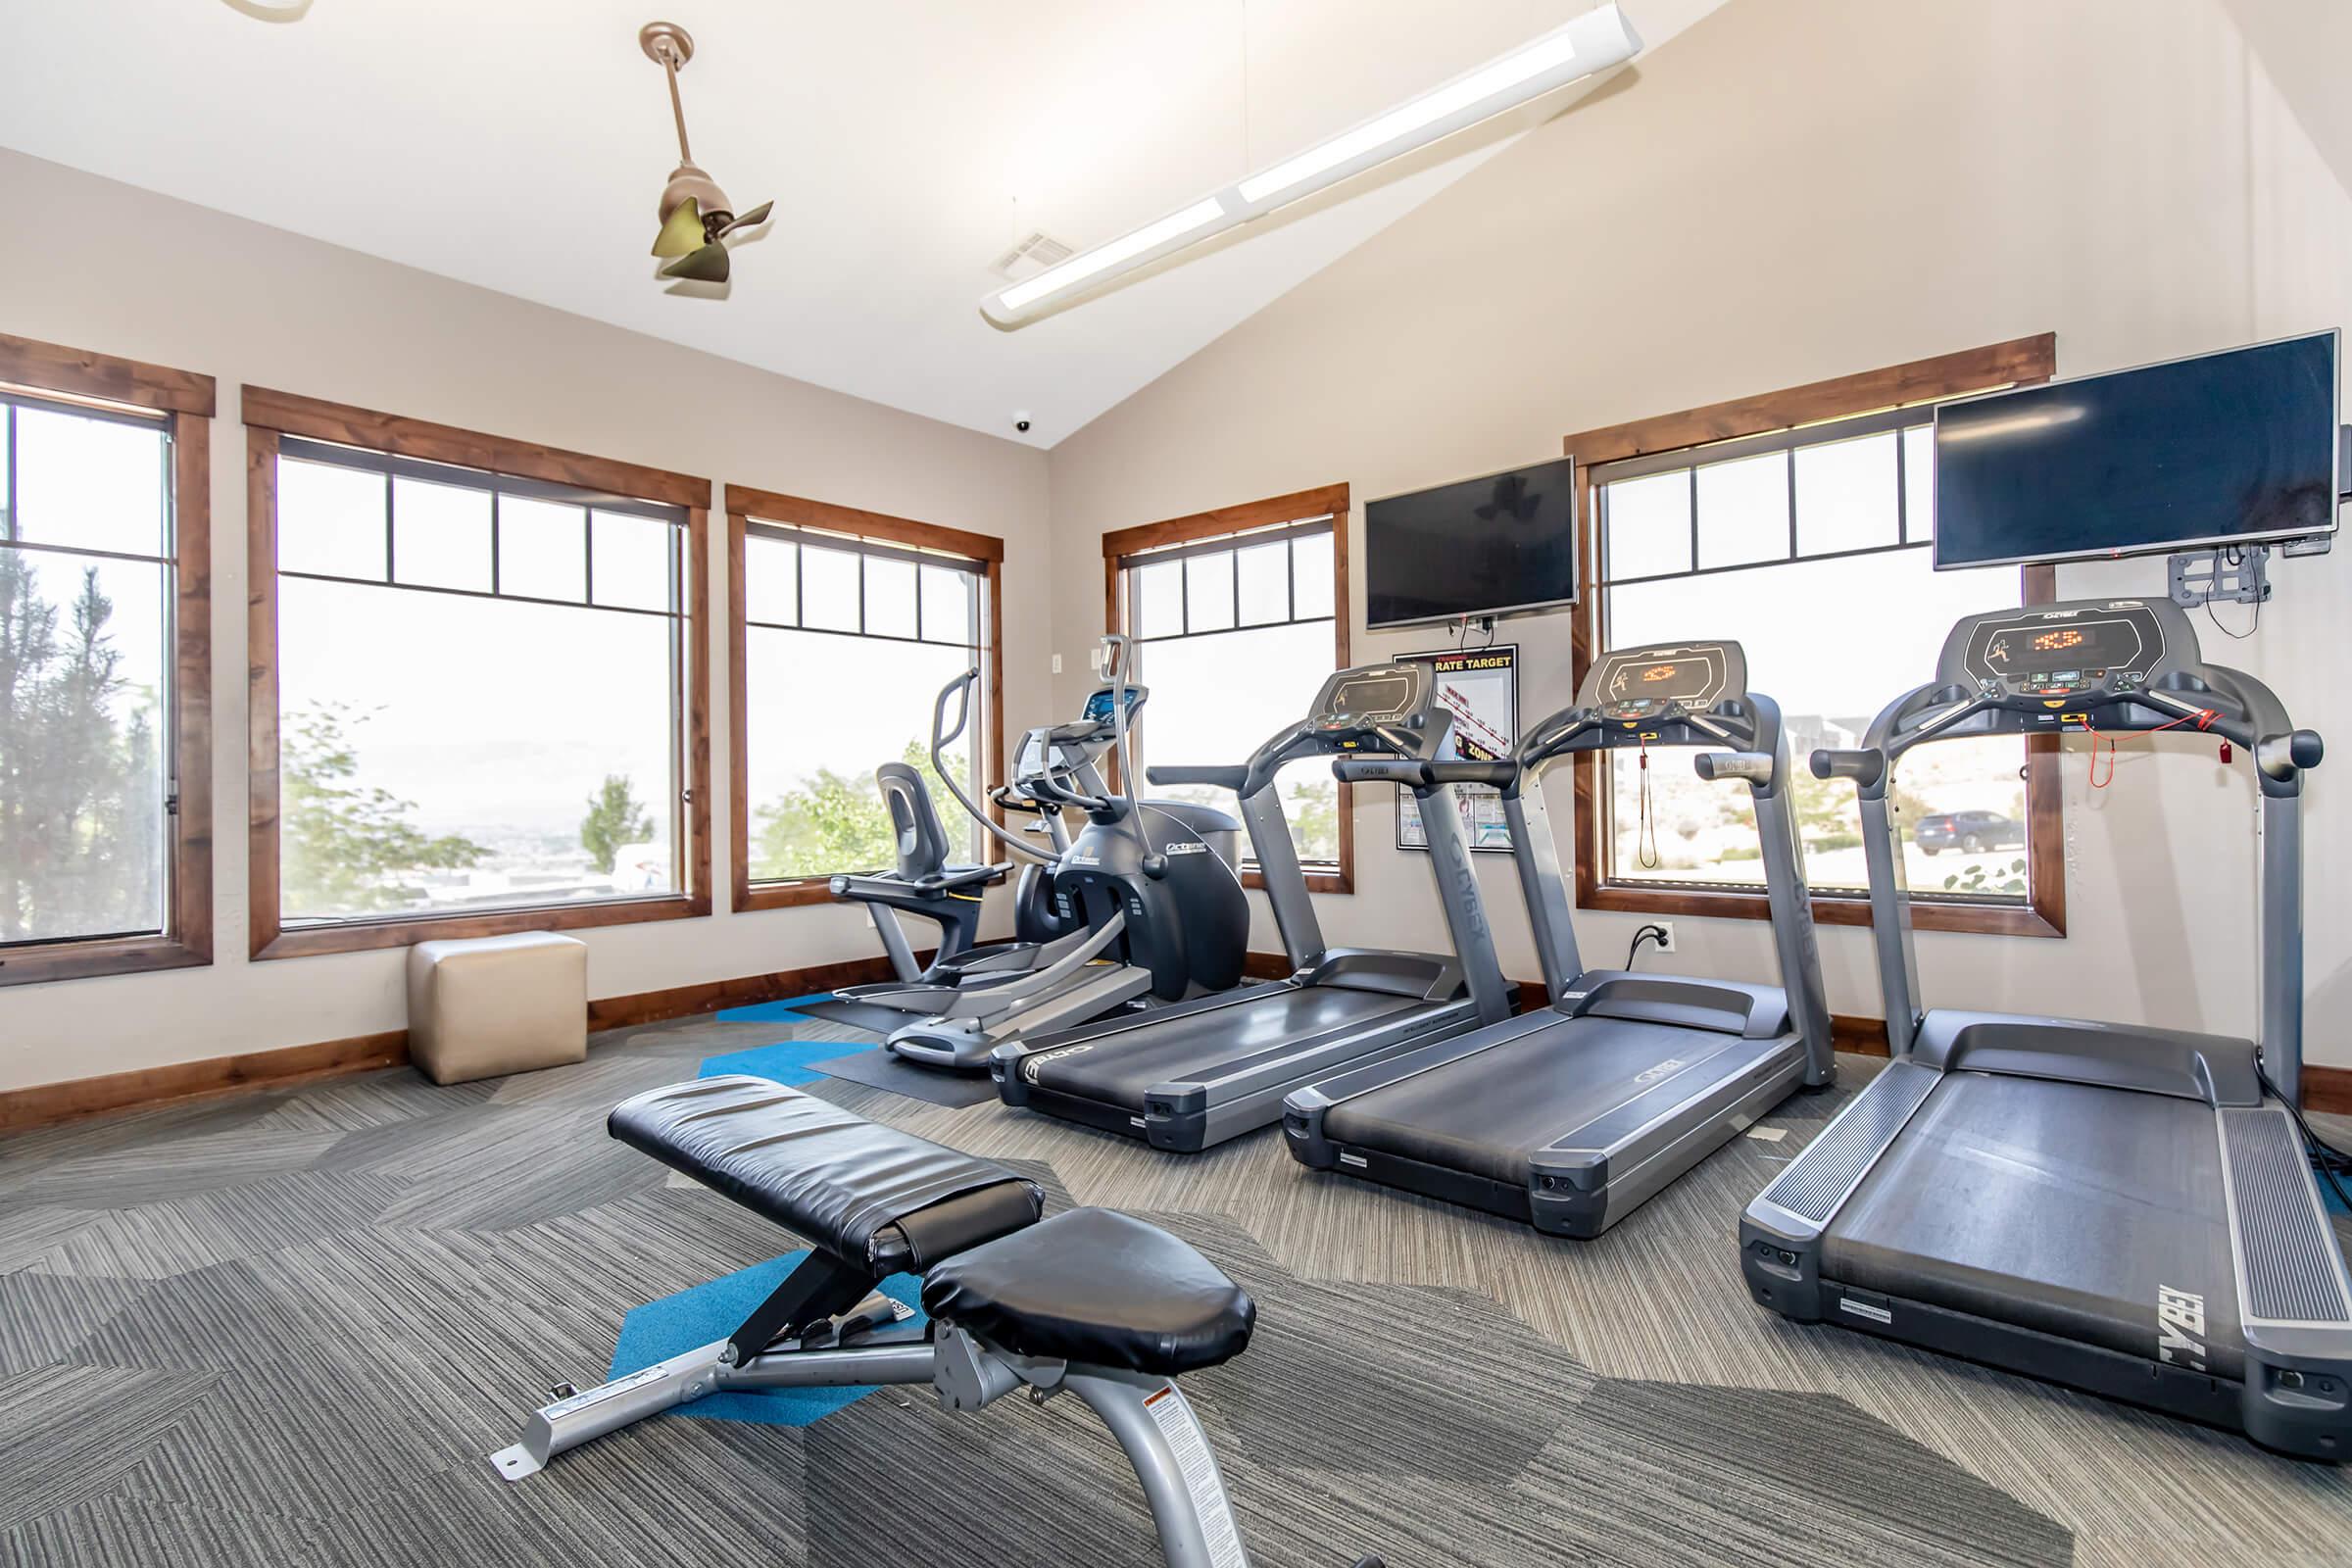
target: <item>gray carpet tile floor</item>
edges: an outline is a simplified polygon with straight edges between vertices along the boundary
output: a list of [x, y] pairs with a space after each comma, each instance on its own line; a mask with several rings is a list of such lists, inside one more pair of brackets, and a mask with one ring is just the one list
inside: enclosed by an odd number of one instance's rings
[[[1070, 1399], [947, 1416], [922, 1390], [881, 1390], [803, 1429], [666, 1416], [577, 1450], [526, 1485], [508, 1486], [484, 1462], [552, 1383], [599, 1378], [629, 1308], [792, 1250], [792, 1238], [603, 1136], [604, 1110], [630, 1093], [691, 1075], [703, 1057], [797, 1038], [871, 1042], [850, 1026], [694, 1020], [603, 1035], [584, 1065], [442, 1089], [404, 1069], [47, 1129], [0, 1142], [0, 1564], [200, 1567], [307, 1564], [570, 1568], [607, 1564], [1149, 1565], [1159, 1560], [1139, 1493], [1105, 1431]], [[811, 1090], [862, 1113], [1013, 1165], [1045, 1186], [1052, 1208], [1095, 1202], [1146, 1215], [1191, 1241], [1253, 1293], [1261, 1327], [1244, 1357], [1185, 1380], [1218, 1450], [1254, 1561], [1271, 1568], [1330, 1568], [1371, 1548], [1400, 1565], [1954, 1563], [2304, 1565], [2352, 1561], [2352, 1484], [2340, 1470], [2275, 1458], [2233, 1437], [1863, 1337], [1790, 1325], [1749, 1304], [1731, 1240], [1740, 1209], [1878, 1064], [1846, 1057], [1842, 1091], [1794, 1101], [1765, 1122], [1788, 1137], [1736, 1141], [1595, 1244], [1546, 1240], [1518, 1225], [1298, 1168], [1269, 1132], [1189, 1159], [996, 1105], [947, 1107], [834, 1079]]]

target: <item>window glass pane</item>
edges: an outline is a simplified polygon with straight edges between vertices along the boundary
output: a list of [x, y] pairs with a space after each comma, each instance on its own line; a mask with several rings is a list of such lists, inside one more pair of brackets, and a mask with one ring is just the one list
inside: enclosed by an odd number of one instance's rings
[[912, 638], [916, 635], [915, 565], [911, 563], [869, 555], [864, 564], [866, 610], [865, 631], [872, 635]]
[[680, 530], [665, 522], [628, 514], [594, 511], [591, 514], [593, 569], [593, 601], [596, 605], [669, 612], [676, 602], [671, 575]]
[[1920, 746], [1904, 757], [1895, 782], [1896, 827], [1904, 848], [1906, 880], [1915, 896], [1928, 898], [1959, 895], [2024, 897], [2028, 891], [2026, 784], [2019, 771], [2025, 760], [2024, 743], [2016, 738], [1984, 738]]
[[789, 541], [746, 535], [745, 569], [746, 615], [748, 620], [792, 626], [798, 620], [798, 547]]
[[488, 492], [396, 477], [393, 482], [394, 533], [393, 549], [395, 580], [403, 584], [487, 592], [491, 590], [491, 497]]
[[1290, 614], [1289, 586], [1290, 551], [1288, 541], [1239, 550], [1235, 557], [1243, 625], [1255, 625], [1288, 619]]
[[279, 569], [382, 581], [386, 577], [386, 479], [381, 475], [334, 466], [280, 459], [277, 475], [277, 550]]
[[1187, 630], [1193, 632], [1223, 630], [1234, 626], [1234, 558], [1231, 552], [1221, 551], [1185, 560]]
[[1293, 540], [1293, 565], [1296, 600], [1294, 614], [1298, 619], [1328, 618], [1333, 615], [1335, 573], [1333, 536], [1326, 532]]
[[131, 424], [27, 408], [16, 409], [18, 538], [39, 543], [152, 556], [166, 553], [166, 440], [160, 426]]
[[856, 632], [859, 627], [859, 557], [854, 552], [804, 544], [800, 557], [803, 580], [802, 618], [806, 627]]
[[[1696, 635], [1740, 641], [1756, 688], [1778, 699], [1794, 759], [1816, 748], [1854, 745], [1878, 710], [1904, 687], [1930, 677], [1949, 625], [1965, 613], [2019, 604], [2019, 575], [2013, 568], [1935, 573], [1926, 550], [1906, 550], [1612, 588], [1607, 596], [1608, 642], [1617, 647]], [[1751, 884], [1762, 880], [1753, 821], [1744, 787], [1698, 781], [1686, 749], [1651, 756], [1651, 821], [1658, 864], [1643, 866], [1637, 763], [1623, 753], [1612, 753], [1608, 874], [1618, 879]], [[1936, 810], [2000, 809], [2020, 784], [2023, 740], [1920, 747], [1904, 760], [1897, 803], [1923, 803]], [[1818, 889], [1860, 889], [1864, 883], [1855, 794], [1849, 782], [1817, 780], [1799, 764], [1790, 785], [1811, 881]], [[1939, 892], [1956, 859], [1912, 860], [1915, 891]], [[1837, 619], [1788, 612], [1800, 605], [1837, 605]]]
[[286, 577], [279, 582], [282, 789], [281, 898], [286, 917], [299, 920], [557, 904], [676, 889], [673, 619]]
[[0, 759], [8, 763], [7, 797], [0, 800], [0, 943], [162, 931], [167, 893], [165, 794], [168, 772], [167, 599], [172, 573], [158, 563], [83, 559], [0, 548], [0, 646], [10, 650], [10, 679], [0, 691]]
[[[751, 875], [761, 881], [886, 868], [895, 863], [894, 833], [872, 774], [881, 762], [905, 760], [925, 774], [957, 860], [977, 858], [977, 830], [931, 771], [927, 751], [933, 702], [941, 687], [970, 666], [964, 648], [875, 640], [856, 646], [856, 679], [810, 679], [810, 670], [840, 669], [846, 647], [837, 636], [754, 626], [746, 632], [747, 804]], [[983, 731], [977, 711], [949, 760], [968, 793], [974, 793], [972, 736]]]
[[498, 518], [501, 592], [528, 597], [583, 603], [586, 597], [586, 513], [584, 508], [508, 495], [500, 497]]
[[1933, 425], [1912, 427], [1903, 432], [1903, 452], [1906, 539], [1910, 542], [1927, 542], [1933, 539], [1934, 457]]
[[1899, 542], [1896, 465], [1897, 432], [1888, 432], [1801, 448], [1794, 453], [1799, 552], [1808, 555], [1888, 546]]
[[1172, 561], [1146, 564], [1129, 570], [1129, 587], [1134, 635], [1145, 638], [1172, 637], [1184, 631], [1182, 563]]
[[973, 574], [925, 564], [921, 569], [922, 637], [930, 641], [966, 646], [977, 643], [977, 601], [979, 578]]
[[1786, 452], [1774, 452], [1752, 458], [1702, 466], [1696, 469], [1696, 502], [1699, 520], [1698, 566], [1706, 568], [1787, 558], [1789, 553], [1788, 509], [1788, 460]]
[[1605, 570], [1612, 579], [1635, 578], [1688, 570], [1690, 566], [1690, 474], [1686, 468], [1607, 484], [1605, 514], [1607, 521]]
[[[1304, 716], [1334, 663], [1334, 635], [1329, 623], [1310, 621], [1152, 644], [1140, 662], [1139, 676], [1152, 690], [1136, 734], [1141, 764], [1228, 764], [1242, 762], [1261, 741]], [[1336, 784], [1326, 758], [1285, 767], [1278, 781], [1301, 860], [1328, 864], [1337, 861], [1339, 850]], [[1233, 810], [1232, 793], [1189, 786], [1152, 790], [1153, 797], [1196, 801]]]
[[0, 403], [0, 541], [14, 538], [13, 523], [8, 511], [9, 504], [10, 423], [16, 411], [10, 406]]

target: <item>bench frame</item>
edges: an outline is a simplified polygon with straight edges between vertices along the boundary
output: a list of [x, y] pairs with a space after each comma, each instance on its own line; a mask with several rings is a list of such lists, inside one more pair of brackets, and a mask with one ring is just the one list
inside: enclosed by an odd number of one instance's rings
[[737, 1364], [731, 1339], [713, 1342], [590, 1390], [562, 1396], [527, 1417], [519, 1442], [489, 1456], [494, 1467], [511, 1483], [537, 1473], [558, 1453], [717, 1391], [931, 1384], [944, 1410], [972, 1411], [1023, 1388], [1038, 1404], [1066, 1390], [1091, 1407], [1116, 1438], [1142, 1484], [1169, 1568], [1246, 1568], [1247, 1558], [1206, 1434], [1173, 1379], [1011, 1354], [950, 1325], [938, 1325], [934, 1339], [924, 1327], [902, 1321], [911, 1310], [878, 1292], [800, 1345], [771, 1349]]

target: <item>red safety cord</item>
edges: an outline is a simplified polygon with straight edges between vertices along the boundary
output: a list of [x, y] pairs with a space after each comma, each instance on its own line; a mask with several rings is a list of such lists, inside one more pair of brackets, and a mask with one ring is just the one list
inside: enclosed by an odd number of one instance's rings
[[[2083, 732], [2092, 737], [2093, 745], [2089, 768], [2091, 788], [2104, 789], [2113, 783], [2116, 766], [2116, 742], [2095, 729], [2085, 717], [2078, 720]], [[2221, 717], [2217, 710], [2203, 709], [2143, 732], [2153, 734], [2193, 722], [2199, 730], [2208, 730]], [[2225, 765], [2230, 761], [2232, 754], [2230, 743], [2226, 738], [2220, 745], [2220, 760]], [[2099, 764], [2099, 743], [2105, 743], [2107, 764], [2103, 778]]]
[[1643, 869], [1656, 869], [1659, 864], [1648, 760], [1645, 739], [1639, 741], [1639, 810], [1637, 848], [1637, 858]]

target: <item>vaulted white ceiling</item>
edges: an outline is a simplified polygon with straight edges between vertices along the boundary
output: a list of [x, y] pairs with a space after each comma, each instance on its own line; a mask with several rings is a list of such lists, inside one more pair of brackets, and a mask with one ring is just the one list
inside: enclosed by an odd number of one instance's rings
[[[1501, 141], [1473, 131], [1460, 155], [1360, 179], [1333, 199], [1017, 332], [999, 332], [976, 311], [997, 256], [1033, 229], [1082, 248], [1122, 231], [1568, 19], [1592, 0], [873, 0], [848, 5], [738, 0], [316, 0], [292, 23], [258, 20], [263, 0], [14, 0], [0, 17], [0, 144], [200, 204], [1009, 439], [1016, 411], [1032, 416], [1031, 443], [1053, 445], [1462, 174]], [[739, 253], [728, 298], [684, 298], [653, 278], [654, 205], [676, 156], [662, 73], [638, 51], [637, 28], [659, 15], [690, 28], [699, 50], [681, 79], [695, 154], [742, 208], [773, 197], [778, 218]], [[1652, 51], [1723, 0], [1624, 0]]]

